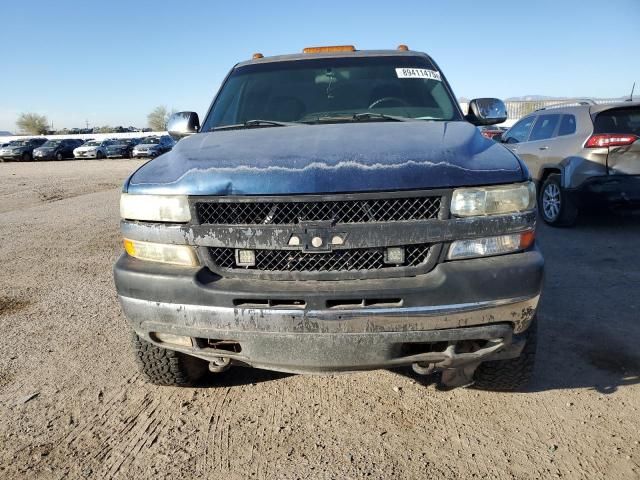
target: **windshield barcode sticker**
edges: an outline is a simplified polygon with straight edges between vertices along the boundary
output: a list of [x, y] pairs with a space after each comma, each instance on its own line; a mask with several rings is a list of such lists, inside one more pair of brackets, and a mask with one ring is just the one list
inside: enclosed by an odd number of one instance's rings
[[396, 68], [396, 73], [398, 78], [417, 78], [430, 79], [434, 80], [441, 81], [441, 77], [440, 72], [432, 70], [419, 68]]

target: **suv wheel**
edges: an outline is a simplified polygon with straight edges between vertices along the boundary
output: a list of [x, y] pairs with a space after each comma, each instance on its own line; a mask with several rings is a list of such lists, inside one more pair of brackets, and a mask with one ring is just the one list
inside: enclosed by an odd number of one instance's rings
[[105, 158], [105, 154], [102, 151], [98, 150], [98, 152], [96, 154], [96, 159], [97, 159], [101, 160]]
[[578, 209], [573, 200], [567, 192], [561, 185], [561, 177], [557, 174], [552, 174], [547, 177], [543, 183], [538, 195], [539, 211], [544, 221], [548, 224], [554, 226], [571, 226], [575, 224], [578, 213]]
[[537, 343], [537, 321], [535, 317], [526, 333], [526, 343], [519, 357], [514, 359], [490, 361], [480, 364], [475, 372], [473, 388], [494, 391], [517, 391], [522, 389], [529, 381], [533, 373], [535, 362]]
[[60, 152], [59, 151], [56, 155], [56, 160], [61, 161], [65, 158], [64, 157], [62, 153]]
[[32, 155], [28, 152], [24, 152], [21, 158], [21, 159], [23, 162], [27, 162], [32, 161]]
[[159, 385], [170, 386], [185, 386], [193, 384], [203, 377], [208, 372], [208, 365], [206, 361], [178, 352], [159, 347], [140, 338], [137, 334], [133, 333], [132, 345], [139, 370], [149, 382]]

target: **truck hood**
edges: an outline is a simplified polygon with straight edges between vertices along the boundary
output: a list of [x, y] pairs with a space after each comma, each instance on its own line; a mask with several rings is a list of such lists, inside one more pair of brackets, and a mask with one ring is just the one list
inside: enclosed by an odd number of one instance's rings
[[475, 127], [465, 121], [445, 122], [379, 122], [290, 126], [221, 131], [197, 134], [180, 140], [173, 150], [142, 166], [125, 183], [124, 190], [134, 194], [251, 195], [304, 194], [425, 189], [515, 182], [524, 180], [528, 175], [514, 155], [502, 146], [482, 136]]

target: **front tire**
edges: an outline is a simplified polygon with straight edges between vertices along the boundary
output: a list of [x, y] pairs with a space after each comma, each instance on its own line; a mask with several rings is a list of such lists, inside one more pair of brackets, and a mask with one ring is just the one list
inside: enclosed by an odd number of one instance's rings
[[547, 177], [543, 183], [538, 196], [538, 203], [540, 214], [545, 223], [555, 227], [564, 227], [573, 226], [576, 222], [578, 214], [578, 209], [574, 201], [565, 189], [561, 185], [561, 175], [553, 174]]
[[178, 352], [159, 347], [141, 338], [133, 332], [132, 345], [138, 368], [147, 381], [156, 385], [169, 386], [185, 386], [192, 385], [202, 378], [209, 369], [206, 361]]
[[105, 155], [102, 151], [98, 151], [96, 154], [96, 159], [101, 160], [105, 159], [106, 156]]
[[537, 321], [535, 317], [530, 326], [526, 332], [526, 343], [519, 357], [513, 359], [490, 361], [482, 363], [475, 371], [473, 388], [492, 391], [519, 391], [528, 384], [532, 376], [534, 368], [537, 345]]
[[29, 162], [33, 160], [32, 154], [28, 152], [24, 152], [21, 158], [21, 161], [25, 162]]
[[62, 161], [64, 158], [63, 154], [60, 152], [59, 151], [56, 155], [56, 160], [58, 161]]

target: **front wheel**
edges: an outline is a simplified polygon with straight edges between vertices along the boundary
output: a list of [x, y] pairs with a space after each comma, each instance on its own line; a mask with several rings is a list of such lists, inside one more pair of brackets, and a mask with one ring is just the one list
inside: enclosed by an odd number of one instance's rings
[[64, 157], [62, 153], [60, 152], [59, 151], [56, 155], [56, 160], [61, 161], [65, 158]]
[[194, 384], [204, 376], [208, 370], [207, 361], [178, 352], [159, 347], [141, 338], [133, 332], [132, 345], [138, 368], [147, 381], [156, 385], [171, 386], [186, 386]]
[[489, 361], [479, 365], [474, 374], [474, 381], [473, 388], [492, 391], [518, 391], [528, 384], [532, 376], [534, 368], [537, 345], [537, 321], [535, 317], [530, 326], [526, 332], [526, 343], [519, 357], [513, 359]]
[[21, 158], [21, 160], [24, 162], [28, 162], [33, 160], [31, 153], [27, 152], [24, 152]]
[[539, 211], [543, 219], [547, 224], [557, 227], [574, 225], [578, 215], [578, 209], [574, 201], [565, 189], [561, 185], [561, 175], [553, 174], [547, 177], [543, 183], [538, 196]]
[[105, 154], [101, 151], [98, 151], [96, 155], [96, 158], [99, 160], [101, 160], [105, 158]]

